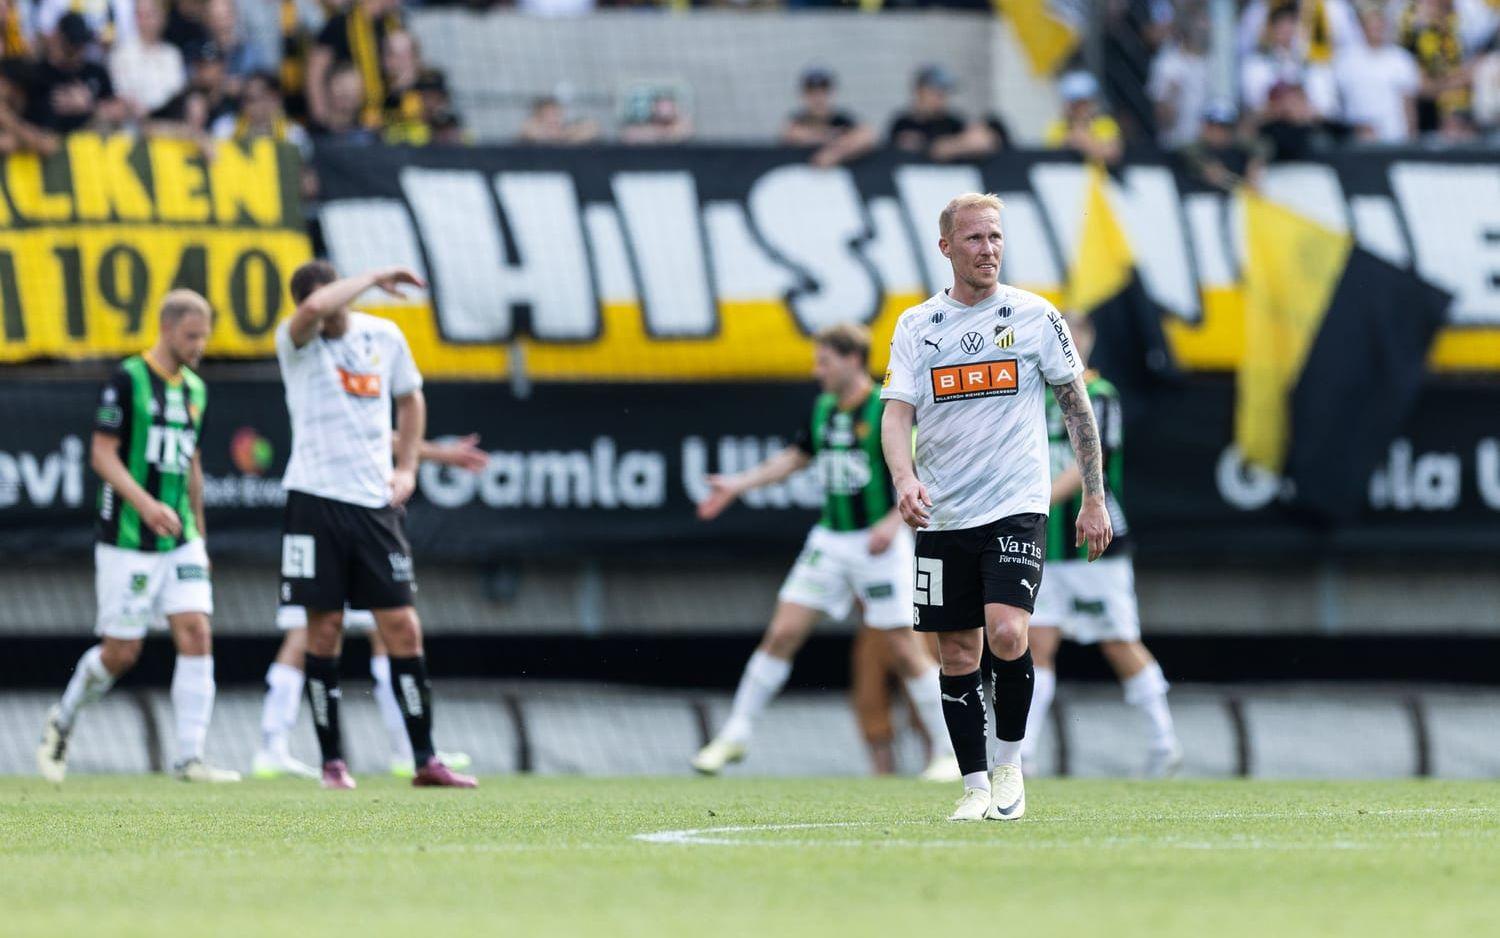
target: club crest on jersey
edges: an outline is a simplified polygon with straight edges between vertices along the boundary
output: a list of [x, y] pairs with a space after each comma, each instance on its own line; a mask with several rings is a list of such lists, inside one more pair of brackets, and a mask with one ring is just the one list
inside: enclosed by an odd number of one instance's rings
[[976, 354], [984, 348], [984, 341], [982, 335], [977, 332], [968, 332], [961, 337], [960, 344], [963, 351], [968, 354]]
[[940, 403], [998, 396], [1012, 396], [1018, 392], [1018, 359], [1008, 358], [965, 365], [936, 368], [930, 369], [934, 402]]
[[1015, 331], [1013, 326], [997, 326], [995, 330], [994, 343], [997, 348], [1004, 349], [1011, 347], [1014, 343], [1015, 339]]

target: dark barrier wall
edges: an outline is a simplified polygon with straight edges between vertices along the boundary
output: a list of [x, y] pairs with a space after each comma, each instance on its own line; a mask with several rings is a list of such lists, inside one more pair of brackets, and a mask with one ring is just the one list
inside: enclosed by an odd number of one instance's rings
[[[742, 470], [786, 443], [809, 409], [813, 388], [804, 384], [538, 385], [529, 399], [515, 399], [505, 385], [431, 383], [427, 390], [434, 436], [479, 432], [492, 456], [490, 468], [478, 477], [425, 466], [410, 517], [411, 532], [422, 557], [463, 561], [552, 552], [604, 555], [772, 549], [785, 555], [817, 517], [818, 484], [809, 474], [756, 494], [711, 525], [700, 524], [691, 511], [709, 473]], [[1228, 379], [1198, 378], [1156, 396], [1127, 441], [1126, 506], [1146, 557], [1211, 557], [1286, 560], [1329, 553], [1467, 553], [1500, 550], [1500, 383], [1429, 382], [1414, 414], [1368, 483], [1369, 507], [1357, 524], [1326, 530], [1294, 517], [1282, 504], [1286, 486], [1274, 476], [1245, 468], [1230, 446], [1233, 387]], [[95, 387], [81, 382], [8, 383], [0, 382], [8, 415], [0, 455], [0, 554], [13, 557], [59, 554], [81, 557], [88, 546], [95, 484], [86, 456]], [[217, 555], [275, 554], [282, 495], [277, 481], [290, 449], [282, 389], [273, 382], [213, 381], [203, 452], [211, 542]]]

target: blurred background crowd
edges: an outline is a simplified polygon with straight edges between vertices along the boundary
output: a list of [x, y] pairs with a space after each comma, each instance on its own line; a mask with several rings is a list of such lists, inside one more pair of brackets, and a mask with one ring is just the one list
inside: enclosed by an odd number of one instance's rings
[[[1181, 151], [1213, 181], [1229, 184], [1267, 161], [1295, 159], [1336, 146], [1382, 144], [1456, 145], [1500, 134], [1500, 4], [1492, 0], [1254, 0], [1239, 5], [1234, 43], [1237, 95], [1214, 96], [1210, 17], [1206, 0], [1111, 0], [1106, 9], [1101, 67], [1089, 70], [1082, 50], [1060, 65], [1054, 80], [1061, 107], [1040, 142], [1113, 163], [1127, 150]], [[269, 136], [305, 148], [316, 143], [460, 144], [474, 140], [455, 107], [444, 74], [407, 27], [403, 0], [0, 0], [4, 55], [0, 93], [0, 149], [49, 152], [60, 134], [80, 129], [186, 137], [209, 149], [219, 140]], [[949, 101], [958, 82], [951, 65], [935, 61], [910, 76], [911, 99], [893, 119], [877, 124], [840, 106], [838, 73], [814, 63], [787, 79], [788, 115], [782, 128], [761, 128], [762, 139], [812, 148], [814, 162], [833, 165], [884, 145], [948, 160], [982, 157], [1013, 144], [1001, 115], [964, 113]], [[515, 140], [548, 145], [681, 143], [695, 138], [692, 87], [647, 83], [621, 89], [609, 123], [571, 113], [568, 87], [531, 97]], [[780, 7], [845, 7], [852, 10], [935, 8], [989, 10], [988, 4], [951, 0], [903, 4], [797, 2]], [[520, 12], [554, 18], [591, 12], [595, 0], [519, 0]], [[601, 5], [670, 10], [680, 4], [607, 3]]]

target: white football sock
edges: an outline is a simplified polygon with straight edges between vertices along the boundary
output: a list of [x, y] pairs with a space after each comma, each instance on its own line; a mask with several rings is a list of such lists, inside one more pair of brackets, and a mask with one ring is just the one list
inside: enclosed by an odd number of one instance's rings
[[966, 789], [971, 788], [975, 788], [990, 792], [991, 788], [988, 772], [982, 771], [980, 772], [968, 773], [963, 776], [963, 781]]
[[953, 751], [943, 712], [939, 679], [940, 668], [935, 663], [927, 670], [913, 678], [906, 679], [904, 683], [918, 719], [931, 743], [934, 756], [952, 755]]
[[1177, 743], [1173, 721], [1167, 701], [1169, 686], [1158, 663], [1152, 662], [1136, 674], [1122, 682], [1125, 702], [1141, 710], [1148, 718], [1150, 725], [1151, 747], [1154, 751], [1172, 748]]
[[720, 737], [739, 744], [747, 743], [752, 735], [754, 721], [783, 687], [791, 671], [791, 662], [778, 658], [758, 649], [749, 659], [734, 697], [731, 713], [720, 733]]
[[102, 646], [96, 645], [86, 651], [81, 657], [59, 703], [58, 721], [64, 732], [70, 731], [80, 709], [99, 700], [112, 686], [115, 679], [102, 664]]
[[1045, 730], [1056, 688], [1056, 673], [1054, 669], [1035, 666], [1034, 671], [1033, 696], [1027, 722], [1025, 737], [1022, 742], [1021, 757], [1024, 763], [1029, 766], [1036, 757], [1036, 750], [1040, 739]]
[[176, 660], [170, 692], [175, 717], [177, 737], [177, 758], [179, 762], [203, 757], [207, 730], [210, 722], [216, 692], [213, 655], [195, 656], [179, 655]]
[[1021, 765], [1021, 751], [1025, 739], [1013, 741], [997, 740], [995, 750], [994, 761], [996, 766], [1006, 764]]
[[393, 760], [411, 761], [413, 756], [404, 718], [394, 693], [389, 656], [380, 655], [371, 657], [370, 671], [374, 682], [374, 696], [388, 735]]
[[289, 747], [289, 735], [297, 720], [305, 678], [304, 671], [276, 661], [269, 667], [266, 677], [267, 689], [263, 703], [261, 726], [264, 749], [281, 752]]

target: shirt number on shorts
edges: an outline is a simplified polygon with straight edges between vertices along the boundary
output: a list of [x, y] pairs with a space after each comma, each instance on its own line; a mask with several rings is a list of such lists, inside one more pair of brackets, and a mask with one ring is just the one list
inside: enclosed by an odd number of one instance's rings
[[937, 558], [916, 557], [914, 592], [916, 605], [943, 606], [943, 573], [942, 560]]
[[281, 574], [284, 578], [315, 578], [315, 538], [310, 535], [298, 535], [288, 534], [283, 536]]

